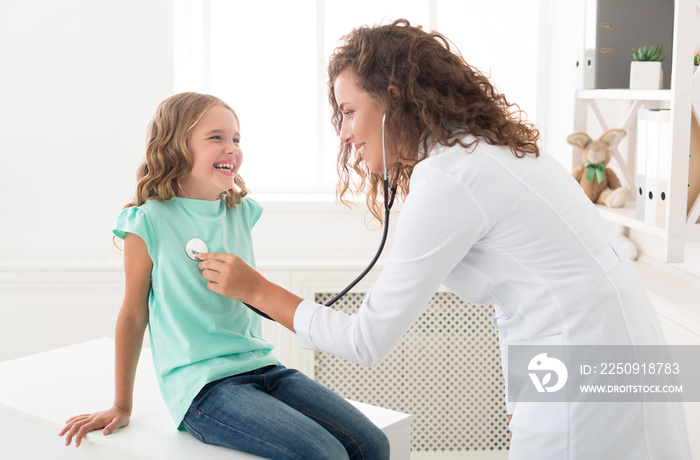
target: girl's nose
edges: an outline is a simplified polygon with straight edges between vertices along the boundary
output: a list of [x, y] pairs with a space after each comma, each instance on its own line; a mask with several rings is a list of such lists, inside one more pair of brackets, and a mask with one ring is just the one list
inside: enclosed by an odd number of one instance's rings
[[232, 140], [231, 139], [226, 146], [226, 152], [229, 154], [233, 154], [237, 153], [240, 149], [240, 147], [237, 143]]

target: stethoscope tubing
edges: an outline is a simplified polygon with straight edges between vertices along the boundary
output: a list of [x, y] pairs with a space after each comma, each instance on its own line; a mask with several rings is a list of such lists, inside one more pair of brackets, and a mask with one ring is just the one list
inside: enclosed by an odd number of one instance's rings
[[[323, 306], [329, 307], [342, 297], [358, 284], [371, 270], [378, 260], [383, 251], [388, 234], [388, 227], [390, 212], [396, 192], [396, 188], [393, 188], [391, 197], [388, 203], [385, 200], [385, 217], [382, 238], [379, 247], [372, 260], [360, 275], [345, 288]], [[388, 197], [388, 180], [385, 178], [384, 183], [385, 197]]]
[[[372, 260], [359, 276], [349, 284], [341, 291], [324, 305], [326, 307], [330, 307], [358, 284], [371, 270], [377, 262], [383, 251], [388, 235], [390, 211], [395, 197], [396, 191], [395, 187], [391, 189], [391, 196], [388, 200], [385, 198], [389, 196], [389, 190], [388, 179], [385, 178], [383, 182], [384, 183], [385, 201], [385, 214], [382, 238], [379, 247]], [[262, 317], [275, 321], [270, 316], [250, 305], [251, 304], [244, 303], [247, 307]]]

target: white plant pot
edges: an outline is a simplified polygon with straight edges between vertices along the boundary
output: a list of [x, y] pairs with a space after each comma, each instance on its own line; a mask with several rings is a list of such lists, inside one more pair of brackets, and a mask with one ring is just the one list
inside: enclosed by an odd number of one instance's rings
[[656, 90], [661, 89], [663, 76], [661, 62], [657, 61], [632, 61], [630, 69], [630, 89], [651, 89]]

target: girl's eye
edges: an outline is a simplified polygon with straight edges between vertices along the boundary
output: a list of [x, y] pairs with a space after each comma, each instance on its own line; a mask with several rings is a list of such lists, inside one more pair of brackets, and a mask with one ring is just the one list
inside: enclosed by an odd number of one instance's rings
[[234, 138], [233, 141], [234, 143], [238, 144], [240, 143], [240, 139], [238, 138]]
[[211, 137], [210, 138], [210, 139], [219, 140], [221, 140], [221, 136], [216, 135]]

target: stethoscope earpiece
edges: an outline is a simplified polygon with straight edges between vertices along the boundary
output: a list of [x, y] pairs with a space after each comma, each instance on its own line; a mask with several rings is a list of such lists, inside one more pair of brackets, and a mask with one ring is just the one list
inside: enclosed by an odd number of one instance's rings
[[192, 238], [187, 242], [185, 250], [189, 258], [193, 260], [197, 260], [196, 257], [199, 253], [208, 253], [208, 247], [206, 243], [202, 240], [198, 238]]

